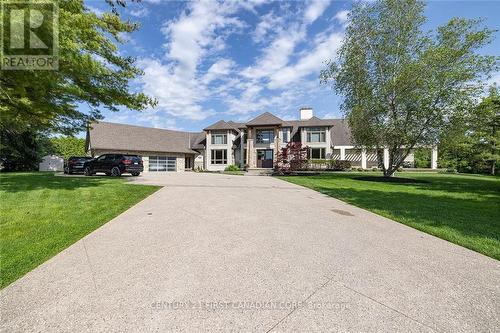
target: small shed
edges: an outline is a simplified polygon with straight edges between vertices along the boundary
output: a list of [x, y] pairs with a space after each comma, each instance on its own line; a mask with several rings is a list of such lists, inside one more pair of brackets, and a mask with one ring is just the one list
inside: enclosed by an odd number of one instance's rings
[[48, 156], [44, 156], [41, 163], [39, 163], [39, 171], [63, 171], [64, 169], [64, 160], [62, 157], [55, 155], [46, 155]]

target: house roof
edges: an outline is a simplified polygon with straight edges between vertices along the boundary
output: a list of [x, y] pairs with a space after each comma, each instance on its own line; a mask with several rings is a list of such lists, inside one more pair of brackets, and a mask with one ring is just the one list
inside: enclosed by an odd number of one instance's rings
[[92, 149], [120, 150], [133, 151], [169, 152], [182, 153], [198, 153], [191, 149], [199, 143], [200, 137], [205, 133], [193, 132], [186, 132], [137, 126], [105, 122], [96, 122], [89, 124], [88, 137]]
[[299, 128], [304, 127], [328, 126], [330, 127], [333, 126], [336, 120], [334, 119], [321, 119], [315, 116], [311, 118], [306, 120], [299, 120], [287, 121], [283, 122], [282, 126], [292, 127], [291, 134], [292, 137], [298, 132]]
[[233, 126], [229, 123], [223, 120], [221, 120], [203, 129], [206, 131], [211, 130], [223, 130], [234, 129], [234, 126]]
[[353, 144], [349, 127], [347, 121], [343, 119], [331, 119], [333, 122], [333, 128], [331, 132], [331, 138], [332, 146], [342, 146], [340, 145], [352, 146]]
[[269, 112], [266, 112], [262, 114], [251, 120], [246, 123], [247, 126], [252, 126], [271, 125], [281, 125], [284, 121]]

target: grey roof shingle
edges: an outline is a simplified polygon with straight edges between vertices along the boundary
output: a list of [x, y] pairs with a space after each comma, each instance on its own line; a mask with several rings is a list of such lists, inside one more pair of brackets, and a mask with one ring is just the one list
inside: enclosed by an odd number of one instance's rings
[[211, 130], [223, 130], [234, 129], [234, 126], [223, 120], [221, 120], [203, 129], [206, 131]]
[[120, 150], [133, 151], [167, 152], [184, 153], [197, 153], [190, 148], [195, 145], [203, 133], [196, 132], [196, 133], [144, 127], [106, 122], [100, 122], [89, 123], [89, 135], [90, 145], [92, 149]]
[[328, 126], [333, 127], [331, 131], [331, 140], [333, 146], [342, 145], [346, 145], [350, 146], [353, 145], [351, 138], [349, 127], [347, 121], [340, 119], [321, 119], [316, 117], [312, 117], [311, 119], [306, 120], [302, 120], [284, 121], [282, 125], [284, 127], [291, 127], [291, 137], [293, 138], [298, 132], [301, 127], [305, 127]]
[[331, 138], [332, 146], [343, 146], [341, 145], [349, 146], [353, 146], [354, 144], [352, 140], [349, 126], [346, 120], [342, 119], [333, 119], [333, 127], [331, 133]]
[[254, 118], [246, 123], [247, 126], [253, 126], [272, 125], [281, 125], [284, 121], [269, 112], [266, 112]]

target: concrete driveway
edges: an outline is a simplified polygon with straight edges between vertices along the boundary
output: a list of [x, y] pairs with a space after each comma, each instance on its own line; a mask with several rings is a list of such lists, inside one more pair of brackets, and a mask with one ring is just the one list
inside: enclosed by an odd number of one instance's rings
[[116, 331], [179, 331], [232, 330], [265, 332], [269, 331], [402, 332], [498, 332], [500, 328], [500, 265], [497, 261], [349, 205], [316, 192], [272, 178], [189, 173], [140, 176], [135, 182], [166, 185], [163, 189], [141, 202], [6, 288], [1, 293], [2, 326], [4, 331]]

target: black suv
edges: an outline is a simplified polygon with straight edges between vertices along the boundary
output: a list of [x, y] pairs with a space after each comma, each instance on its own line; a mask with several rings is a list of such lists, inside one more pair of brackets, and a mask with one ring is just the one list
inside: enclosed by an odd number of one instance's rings
[[137, 155], [113, 154], [104, 154], [99, 156], [99, 157], [85, 163], [84, 168], [84, 173], [86, 176], [90, 176], [98, 172], [102, 172], [109, 176], [119, 176], [123, 173], [129, 173], [133, 176], [138, 176], [143, 170], [143, 162], [141, 157]]
[[78, 173], [82, 173], [84, 170], [84, 163], [93, 159], [92, 157], [76, 156], [71, 156], [66, 162], [64, 168], [64, 173], [69, 174]]

